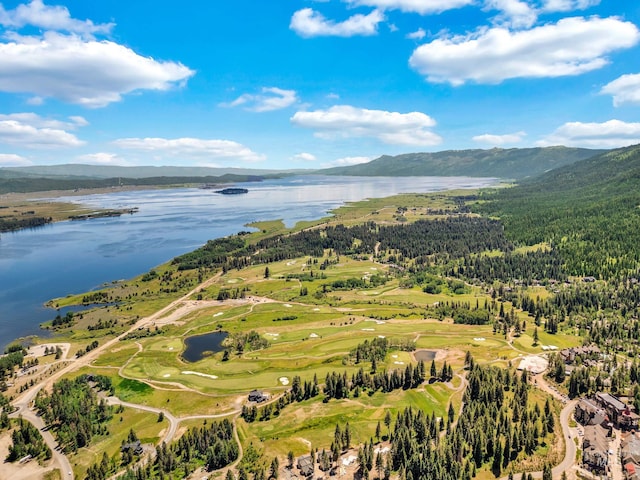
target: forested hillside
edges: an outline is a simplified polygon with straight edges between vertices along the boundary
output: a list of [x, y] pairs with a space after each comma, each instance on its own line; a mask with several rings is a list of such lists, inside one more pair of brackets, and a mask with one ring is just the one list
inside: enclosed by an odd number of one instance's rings
[[460, 176], [493, 177], [509, 179], [519, 179], [539, 175], [546, 171], [574, 163], [605, 152], [604, 150], [593, 150], [556, 146], [543, 148], [506, 149], [496, 148], [488, 150], [455, 150], [430, 153], [413, 153], [395, 156], [383, 156], [368, 163], [345, 167], [339, 167], [320, 171], [324, 174], [364, 176]]
[[632, 146], [605, 153], [581, 162], [552, 171], [537, 178], [522, 182], [520, 186], [484, 194], [481, 202], [474, 207], [477, 212], [487, 215], [499, 217], [504, 224], [507, 237], [518, 244], [532, 245], [542, 242], [549, 242], [560, 254], [565, 264], [565, 272], [574, 275], [609, 278], [621, 275], [636, 275], [640, 264], [640, 245], [636, 238], [640, 220], [640, 146]]
[[251, 175], [238, 175], [228, 174], [219, 177], [213, 176], [201, 177], [193, 176], [170, 176], [139, 178], [129, 178], [117, 177], [101, 179], [78, 177], [74, 178], [64, 177], [55, 178], [47, 177], [24, 177], [16, 178], [12, 176], [5, 178], [0, 178], [0, 194], [13, 192], [18, 193], [24, 193], [55, 190], [73, 190], [79, 188], [85, 189], [92, 188], [106, 188], [122, 186], [157, 186], [214, 183], [250, 182], [262, 180], [266, 177]]

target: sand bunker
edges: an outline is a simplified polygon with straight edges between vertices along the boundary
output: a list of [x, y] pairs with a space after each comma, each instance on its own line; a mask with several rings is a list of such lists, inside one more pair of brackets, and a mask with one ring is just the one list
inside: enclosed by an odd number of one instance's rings
[[182, 371], [181, 373], [185, 375], [194, 375], [209, 378], [213, 379], [217, 379], [218, 377], [215, 375], [206, 374], [198, 372], [192, 371]]
[[167, 374], [165, 374], [164, 373], [163, 378], [169, 378], [171, 376], [168, 372]]
[[395, 361], [394, 364], [399, 365], [404, 365], [404, 362], [402, 361]]
[[280, 383], [285, 386], [289, 384], [289, 380], [288, 377], [280, 377], [279, 380]]
[[487, 340], [483, 337], [474, 337], [474, 339], [472, 340], [477, 341], [483, 341]]
[[283, 304], [284, 307], [288, 308], [292, 308], [292, 305], [290, 304]]
[[376, 330], [372, 328], [363, 328], [360, 330], [365, 331], [372, 332]]
[[319, 335], [315, 334], [316, 333], [311, 333], [309, 336], [309, 338], [319, 338]]
[[219, 312], [215, 314], [214, 313], [213, 317], [218, 317], [224, 314], [224, 312]]

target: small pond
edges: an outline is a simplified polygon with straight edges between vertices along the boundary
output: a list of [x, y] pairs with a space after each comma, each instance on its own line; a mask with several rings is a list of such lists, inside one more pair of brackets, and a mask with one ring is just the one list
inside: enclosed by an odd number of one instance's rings
[[185, 344], [186, 348], [182, 354], [183, 359], [189, 362], [197, 362], [206, 356], [220, 352], [224, 350], [222, 343], [227, 337], [229, 333], [219, 331], [206, 334], [189, 337], [185, 339]]
[[437, 351], [429, 350], [421, 349], [423, 350], [418, 350], [414, 352], [415, 359], [418, 361], [423, 361], [425, 362], [434, 360], [436, 356]]

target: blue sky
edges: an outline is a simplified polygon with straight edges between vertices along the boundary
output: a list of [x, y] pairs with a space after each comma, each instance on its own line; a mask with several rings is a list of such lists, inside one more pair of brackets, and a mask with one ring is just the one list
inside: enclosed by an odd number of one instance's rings
[[387, 154], [456, 149], [560, 145], [608, 149], [640, 142], [640, 2], [616, 0], [341, 0], [203, 1], [171, 2], [163, 0], [35, 0], [0, 2], [0, 166], [82, 163], [130, 165], [187, 165], [275, 169], [312, 168], [359, 163]]

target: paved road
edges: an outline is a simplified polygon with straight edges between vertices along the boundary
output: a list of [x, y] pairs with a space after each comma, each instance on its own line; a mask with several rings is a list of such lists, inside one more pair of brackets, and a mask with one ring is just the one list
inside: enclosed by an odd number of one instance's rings
[[[63, 479], [75, 479], [69, 460], [63, 453], [56, 449], [57, 443], [50, 432], [41, 430], [45, 427], [43, 420], [29, 407], [39, 391], [47, 388], [64, 375], [87, 365], [106, 350], [119, 342], [121, 338], [129, 333], [147, 325], [160, 318], [203, 288], [209, 286], [221, 274], [217, 274], [203, 282], [183, 296], [149, 316], [141, 319], [129, 329], [120, 335], [110, 340], [67, 365], [32, 387], [16, 398], [12, 403], [17, 410], [11, 415], [15, 417], [20, 415], [40, 430], [45, 441], [52, 450], [54, 460], [61, 469]], [[176, 433], [174, 429], [172, 436]]]
[[30, 400], [25, 403], [24, 402], [13, 402], [18, 409], [9, 416], [16, 418], [19, 416], [26, 420], [36, 427], [40, 432], [45, 442], [52, 452], [54, 464], [57, 464], [61, 471], [62, 479], [74, 479], [73, 471], [70, 463], [67, 457], [57, 448], [58, 446], [57, 442], [49, 430], [44, 430], [46, 426], [42, 418], [39, 416], [32, 410], [28, 408]]
[[[575, 462], [576, 452], [576, 445], [571, 435], [571, 430], [569, 424], [570, 419], [578, 400], [567, 401], [565, 397], [550, 387], [544, 379], [542, 373], [533, 377], [535, 379], [537, 387], [564, 403], [565, 405], [560, 414], [560, 424], [564, 439], [565, 445], [565, 455], [562, 461], [552, 469], [552, 474], [554, 479], [561, 478], [562, 473], [566, 472], [569, 478], [572, 478], [572, 473]], [[535, 472], [530, 472], [533, 478], [542, 478], [542, 470]], [[499, 479], [502, 480], [508, 480], [508, 475]]]

